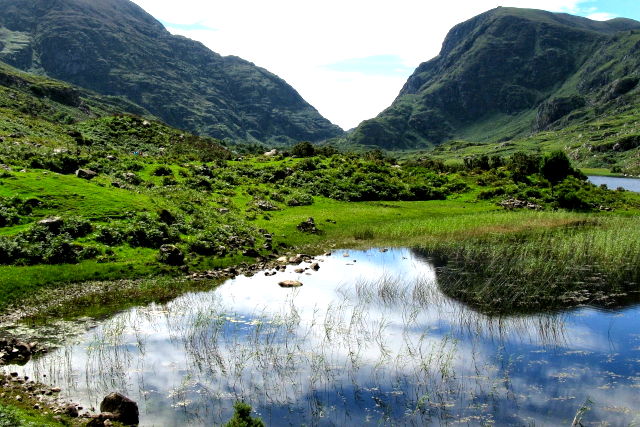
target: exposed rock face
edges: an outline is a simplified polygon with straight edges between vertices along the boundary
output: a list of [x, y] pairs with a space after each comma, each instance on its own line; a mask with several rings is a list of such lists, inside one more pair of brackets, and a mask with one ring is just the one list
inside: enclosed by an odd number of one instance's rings
[[[200, 43], [181, 36], [173, 36], [155, 19], [129, 0], [0, 0], [0, 27], [6, 27], [7, 38], [23, 40], [20, 44], [14, 43], [12, 49], [1, 50], [0, 59], [20, 69], [43, 72], [50, 76], [107, 95], [121, 95], [140, 105], [170, 125], [207, 136], [274, 143], [290, 143], [304, 140], [317, 141], [342, 134], [342, 130], [325, 119], [288, 84], [277, 76], [238, 57], [217, 55]], [[70, 105], [79, 102], [74, 92], [56, 93], [49, 94]], [[0, 39], [4, 44], [10, 40]]]
[[[626, 72], [637, 70], [638, 54], [629, 50], [630, 38], [636, 37], [631, 30], [640, 29], [640, 22], [623, 19], [600, 22], [574, 16], [527, 9], [497, 8], [456, 26], [449, 32], [437, 57], [420, 65], [409, 79], [392, 105], [375, 118], [364, 122], [348, 137], [351, 142], [392, 149], [428, 146], [455, 138], [489, 140], [526, 134], [535, 129], [543, 129], [585, 104], [584, 96], [602, 97], [596, 93]], [[638, 82], [623, 79], [611, 89], [613, 93], [630, 92]], [[540, 110], [538, 122], [532, 122], [531, 118], [541, 102], [550, 101]], [[614, 58], [625, 66], [602, 68]], [[612, 48], [615, 39], [620, 46]]]
[[112, 393], [105, 397], [100, 405], [100, 411], [104, 413], [109, 413], [113, 414], [113, 420], [121, 423], [125, 425], [139, 425], [139, 411], [136, 402], [118, 393]]
[[553, 99], [545, 102], [540, 105], [536, 118], [535, 130], [545, 130], [553, 123], [565, 116], [578, 109], [584, 107], [586, 103], [584, 98], [580, 96], [571, 96], [569, 97], [562, 97]]

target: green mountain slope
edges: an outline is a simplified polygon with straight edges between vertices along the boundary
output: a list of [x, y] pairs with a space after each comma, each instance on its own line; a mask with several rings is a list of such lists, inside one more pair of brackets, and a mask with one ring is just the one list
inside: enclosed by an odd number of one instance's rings
[[537, 131], [562, 127], [576, 120], [589, 120], [625, 103], [635, 103], [638, 62], [638, 45], [640, 22], [624, 19], [599, 22], [569, 15], [527, 9], [497, 8], [458, 25], [449, 32], [437, 57], [420, 65], [408, 80], [394, 103], [377, 117], [362, 123], [348, 138], [351, 143], [377, 146], [389, 149], [428, 147], [453, 139], [477, 141], [502, 141], [525, 136]]
[[233, 56], [223, 57], [211, 51], [202, 44], [183, 37], [172, 35], [157, 21], [129, 0], [0, 0], [0, 59], [18, 68], [50, 76], [107, 95], [123, 96], [140, 105], [170, 125], [211, 137], [274, 143], [288, 143], [301, 140], [316, 141], [340, 135], [342, 130], [325, 119], [282, 79], [251, 63]]

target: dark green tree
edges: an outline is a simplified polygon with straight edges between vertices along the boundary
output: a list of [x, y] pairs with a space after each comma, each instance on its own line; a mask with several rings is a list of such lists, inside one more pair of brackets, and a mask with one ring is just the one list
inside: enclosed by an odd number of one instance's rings
[[554, 185], [562, 181], [569, 176], [574, 175], [575, 172], [571, 165], [570, 161], [564, 152], [560, 151], [555, 151], [543, 157], [541, 165], [540, 171], [544, 178], [551, 182]]
[[315, 155], [315, 147], [309, 142], [301, 142], [292, 147], [291, 152], [292, 155], [298, 157], [311, 157]]

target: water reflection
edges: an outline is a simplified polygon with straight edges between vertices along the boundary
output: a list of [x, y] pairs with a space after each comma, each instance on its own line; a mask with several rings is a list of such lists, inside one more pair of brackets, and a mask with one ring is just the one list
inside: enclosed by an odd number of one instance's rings
[[[432, 264], [407, 250], [338, 253], [322, 259], [320, 272], [296, 274], [291, 268], [274, 276], [239, 277], [210, 292], [185, 295], [168, 304], [142, 307], [114, 316], [86, 334], [79, 344], [67, 346], [24, 367], [26, 375], [62, 386], [73, 400], [96, 407], [103, 396], [117, 389], [140, 403], [143, 425], [209, 425], [222, 422], [231, 415], [231, 404], [237, 400], [247, 400], [269, 425], [335, 425], [371, 423], [419, 425], [477, 424], [553, 425], [568, 424], [587, 397], [595, 403], [584, 421], [627, 424], [639, 419], [637, 390], [640, 386], [640, 327], [636, 321], [637, 308], [611, 313], [586, 308], [567, 313], [494, 319], [477, 313], [439, 293]], [[303, 288], [281, 289], [276, 283], [286, 279], [302, 280]]]

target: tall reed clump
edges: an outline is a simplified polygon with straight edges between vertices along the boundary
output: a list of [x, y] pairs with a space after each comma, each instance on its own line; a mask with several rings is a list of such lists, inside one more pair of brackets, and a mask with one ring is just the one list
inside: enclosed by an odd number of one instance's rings
[[486, 311], [495, 312], [538, 310], [542, 308], [556, 309], [584, 304], [606, 307], [611, 307], [637, 300], [640, 294], [640, 217], [599, 217], [546, 229], [535, 229], [513, 233], [499, 233], [482, 235], [452, 242], [428, 242], [420, 250], [444, 261], [442, 267], [438, 268], [438, 282], [443, 292]]

